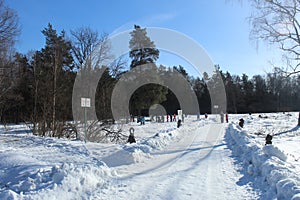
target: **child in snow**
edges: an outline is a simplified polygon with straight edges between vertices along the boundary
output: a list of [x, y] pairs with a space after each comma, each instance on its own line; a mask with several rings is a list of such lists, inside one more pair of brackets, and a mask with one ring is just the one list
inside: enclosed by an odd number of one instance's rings
[[132, 143], [136, 143], [136, 141], [134, 135], [134, 129], [132, 128], [129, 129], [130, 134], [128, 138], [128, 141], [127, 142], [131, 144]]
[[239, 125], [242, 129], [243, 128], [244, 122], [243, 118], [242, 117], [239, 121]]
[[272, 136], [269, 134], [268, 133], [265, 139], [266, 141], [265, 145], [270, 144], [272, 144]]

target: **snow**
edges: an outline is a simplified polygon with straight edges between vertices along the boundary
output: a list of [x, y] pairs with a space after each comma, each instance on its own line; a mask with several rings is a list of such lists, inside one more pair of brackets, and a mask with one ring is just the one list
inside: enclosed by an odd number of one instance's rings
[[[299, 127], [296, 127], [297, 121], [297, 113], [282, 114], [282, 113], [271, 114], [267, 114], [268, 118], [258, 118], [258, 115], [251, 116], [237, 116], [247, 118], [246, 128], [242, 130], [234, 124], [230, 124], [228, 130], [227, 139], [229, 146], [240, 160], [241, 165], [244, 166], [245, 176], [252, 175], [249, 178], [254, 184], [259, 185], [259, 189], [263, 192], [261, 195], [263, 199], [299, 199], [300, 191], [300, 182], [299, 175], [300, 169], [298, 159], [300, 155], [299, 139], [300, 134]], [[273, 134], [273, 145], [264, 145], [264, 139], [267, 134]], [[257, 127], [264, 131], [257, 132]]]
[[[176, 122], [166, 122], [162, 123], [148, 122], [142, 126], [134, 122], [123, 125], [124, 133], [128, 134], [131, 127], [135, 128], [135, 136], [137, 143], [129, 144], [95, 143], [64, 139], [48, 138], [33, 136], [25, 125], [16, 125], [0, 126], [0, 199], [148, 199], [295, 199], [300, 199], [300, 166], [299, 162], [300, 154], [300, 129], [296, 126], [298, 113], [274, 113], [229, 115], [229, 124], [221, 124], [218, 116], [209, 115], [208, 119], [196, 120], [198, 116], [190, 116], [186, 117], [182, 127], [176, 129]], [[265, 137], [268, 133], [273, 135], [273, 145], [265, 145]], [[240, 117], [245, 120], [244, 128], [240, 128], [237, 124]]]

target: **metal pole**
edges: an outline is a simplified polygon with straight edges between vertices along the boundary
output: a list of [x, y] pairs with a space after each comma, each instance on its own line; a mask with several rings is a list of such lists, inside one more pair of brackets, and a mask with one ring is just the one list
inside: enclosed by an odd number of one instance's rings
[[87, 121], [86, 117], [87, 119], [86, 114], [86, 107], [84, 107], [84, 115], [85, 127], [85, 131], [84, 140], [86, 144], [87, 130], [87, 123], [86, 119]]

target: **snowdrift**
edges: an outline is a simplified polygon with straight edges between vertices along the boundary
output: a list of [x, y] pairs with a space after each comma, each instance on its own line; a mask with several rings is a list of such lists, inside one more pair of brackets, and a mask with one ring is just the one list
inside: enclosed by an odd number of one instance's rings
[[266, 182], [269, 187], [265, 187], [266, 193], [266, 197], [270, 199], [274, 197], [281, 200], [300, 200], [300, 182], [299, 178], [295, 176], [291, 169], [295, 168], [290, 164], [286, 162], [287, 157], [281, 150], [277, 148], [272, 145], [268, 145], [264, 146], [257, 144], [252, 140], [252, 136], [233, 124], [230, 124], [227, 129], [226, 134], [226, 140], [230, 149], [232, 149], [234, 156], [237, 156], [241, 161], [247, 176], [248, 175], [252, 176], [255, 181], [262, 184], [262, 185]]
[[[0, 193], [0, 199], [6, 200], [23, 199], [78, 199], [79, 197], [82, 199], [88, 198], [90, 194], [98, 188], [103, 188], [107, 187], [108, 179], [113, 176], [112, 171], [108, 167], [103, 164], [98, 163], [98, 165], [84, 165], [80, 166], [71, 164], [64, 164], [60, 166], [54, 166], [50, 169], [46, 168], [41, 168], [34, 170], [30, 170], [30, 173], [27, 174], [28, 177], [23, 179], [19, 179], [16, 183]], [[17, 173], [22, 173], [22, 171]], [[4, 187], [9, 187], [8, 185]]]
[[[118, 165], [123, 164], [129, 164], [142, 162], [146, 159], [152, 158], [151, 153], [156, 150], [161, 150], [165, 149], [168, 145], [178, 139], [178, 136], [183, 134], [184, 132], [189, 131], [189, 127], [184, 127], [183, 125], [183, 127], [179, 129], [175, 128], [169, 128], [163, 129], [158, 132], [152, 136], [132, 144], [126, 144], [124, 145], [122, 150], [118, 151], [115, 155], [111, 156], [112, 157], [116, 160], [117, 160]], [[116, 166], [113, 162], [109, 162], [108, 166]], [[121, 161], [124, 160], [124, 162]]]

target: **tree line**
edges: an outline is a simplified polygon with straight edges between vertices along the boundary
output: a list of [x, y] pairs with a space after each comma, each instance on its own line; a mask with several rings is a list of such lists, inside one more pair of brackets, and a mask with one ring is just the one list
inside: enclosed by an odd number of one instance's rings
[[[42, 49], [30, 52], [25, 55], [14, 51], [13, 46], [19, 30], [16, 13], [2, 6], [4, 1], [0, 0], [1, 19], [8, 28], [0, 26], [0, 48], [0, 123], [7, 123], [31, 122], [34, 126], [33, 131], [41, 135], [49, 133], [53, 136], [60, 136], [62, 127], [68, 122], [73, 120], [72, 109], [72, 95], [75, 78], [79, 70], [83, 73], [103, 71], [95, 93], [95, 107], [97, 118], [103, 121], [112, 119], [111, 100], [113, 90], [122, 75], [138, 66], [148, 65], [164, 74], [166, 78], [175, 76], [179, 73], [189, 82], [197, 97], [201, 113], [210, 113], [212, 107], [210, 97], [210, 92], [207, 85], [218, 81], [215, 76], [210, 77], [205, 73], [198, 77], [188, 74], [183, 66], [156, 66], [155, 62], [159, 57], [159, 52], [154, 43], [147, 35], [146, 29], [136, 25], [131, 33], [131, 39], [129, 45], [131, 50], [128, 55], [131, 60], [130, 65], [125, 57], [115, 59], [110, 66], [103, 66], [103, 61], [112, 59], [110, 52], [110, 45], [107, 41], [107, 34], [100, 35], [88, 27], [84, 27], [72, 30], [68, 36], [65, 31], [57, 32], [50, 23], [42, 32], [45, 38], [45, 44]], [[246, 74], [240, 75], [234, 75], [229, 72], [223, 72], [220, 67], [216, 66], [215, 71], [219, 73], [224, 83], [227, 97], [227, 110], [223, 112], [236, 113], [285, 111], [299, 110], [300, 105], [300, 75], [286, 76], [282, 71], [276, 71], [262, 75], [256, 75], [250, 78]], [[170, 89], [158, 84], [147, 84], [137, 89], [131, 97], [129, 108], [132, 115], [147, 115], [152, 104], [161, 104], [169, 115], [175, 113], [180, 107], [177, 97]], [[96, 46], [99, 51], [96, 58], [90, 58]], [[89, 80], [82, 86], [88, 88]], [[93, 59], [93, 65], [89, 63]]]
[[[62, 122], [72, 120], [72, 92], [75, 78], [77, 73], [77, 69], [81, 67], [84, 60], [88, 55], [87, 50], [79, 50], [78, 47], [83, 45], [77, 40], [71, 41], [66, 38], [65, 32], [58, 33], [50, 23], [42, 32], [46, 38], [45, 46], [40, 50], [34, 52], [31, 56], [15, 53], [13, 57], [8, 62], [1, 66], [2, 71], [1, 78], [1, 88], [0, 105], [1, 123], [10, 122], [16, 123], [26, 121], [43, 122], [42, 130], [55, 125], [58, 120]], [[240, 76], [231, 74], [230, 72], [223, 72], [218, 65], [215, 70], [220, 73], [225, 86], [227, 98], [227, 112], [232, 113], [264, 112], [285, 111], [291, 111], [299, 109], [300, 105], [300, 75], [287, 77], [277, 72], [271, 73], [264, 75], [256, 75], [250, 78], [245, 74]], [[147, 110], [153, 103], [159, 103], [163, 105], [168, 113], [174, 113], [180, 108], [179, 103], [175, 95], [170, 89], [155, 85], [145, 85], [138, 89], [133, 95], [131, 99], [131, 112], [136, 115], [143, 114], [147, 114]], [[99, 119], [108, 119], [112, 118], [110, 100], [112, 91], [122, 73], [126, 72], [126, 61], [120, 61], [112, 67], [106, 68], [98, 84], [96, 95], [96, 112]], [[198, 99], [200, 110], [203, 113], [211, 113], [211, 108], [210, 95], [207, 85], [208, 81], [215, 81], [206, 76], [196, 77], [187, 73], [183, 66], [175, 66], [171, 67], [160, 65], [160, 70], [165, 72], [166, 77], [175, 75], [175, 71], [181, 73], [191, 85]], [[85, 32], [90, 34], [89, 39], [94, 32], [86, 28], [78, 30], [76, 35], [81, 35]], [[149, 98], [159, 91], [159, 97], [154, 100], [149, 100]], [[90, 49], [91, 44], [95, 45], [96, 41], [105, 41], [94, 39], [96, 40], [85, 48]], [[101, 70], [106, 66], [102, 66], [92, 70]], [[145, 113], [140, 113], [139, 109], [145, 111]], [[97, 38], [96, 33], [93, 37]]]

